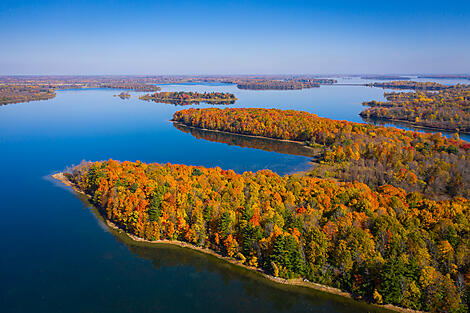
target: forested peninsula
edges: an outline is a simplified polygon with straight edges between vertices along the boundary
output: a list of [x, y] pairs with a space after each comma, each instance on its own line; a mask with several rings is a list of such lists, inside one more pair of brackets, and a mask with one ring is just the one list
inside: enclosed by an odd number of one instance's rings
[[387, 127], [321, 118], [313, 114], [301, 111], [253, 108], [210, 108], [206, 109], [186, 109], [174, 113], [173, 120], [186, 125], [210, 130], [230, 132], [230, 133], [297, 141], [312, 147], [321, 148], [321, 152], [316, 158], [317, 163], [310, 172], [312, 176], [337, 178], [342, 181], [360, 181], [374, 188], [386, 184], [390, 184], [404, 189], [409, 192], [419, 192], [432, 199], [443, 199], [456, 196], [470, 197], [470, 143], [456, 139], [448, 139], [440, 134], [427, 134]]
[[164, 165], [113, 161], [84, 163], [64, 174], [67, 180], [80, 191], [86, 193], [107, 219], [133, 236], [152, 241], [165, 239], [186, 242], [198, 247], [208, 248], [223, 256], [262, 270], [272, 276], [284, 278], [302, 278], [318, 283], [339, 288], [350, 293], [355, 297], [379, 304], [391, 304], [425, 311], [465, 312], [467, 308], [470, 245], [470, 202], [462, 197], [440, 201], [426, 199], [416, 192], [407, 193], [402, 189], [386, 184], [374, 190], [359, 182], [339, 182], [334, 180], [295, 175], [280, 176], [268, 170], [238, 174], [231, 170], [168, 164]]
[[235, 103], [237, 99], [233, 94], [229, 93], [214, 92], [208, 93], [190, 92], [186, 92], [182, 91], [180, 92], [161, 92], [150, 94], [143, 95], [138, 98], [142, 100], [181, 105], [200, 104], [198, 103], [204, 102], [210, 104], [224, 104], [226, 105]]
[[416, 126], [448, 131], [463, 132], [470, 133], [470, 85], [457, 85], [453, 86], [449, 86], [436, 92], [428, 91], [405, 92], [399, 93], [393, 92], [384, 94], [387, 102], [375, 101], [364, 102], [363, 105], [371, 107], [359, 113], [363, 118], [380, 120], [397, 121], [407, 123]]

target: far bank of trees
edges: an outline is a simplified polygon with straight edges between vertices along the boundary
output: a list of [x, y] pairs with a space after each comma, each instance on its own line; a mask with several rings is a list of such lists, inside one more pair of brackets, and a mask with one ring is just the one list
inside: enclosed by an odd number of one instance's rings
[[455, 85], [435, 92], [429, 91], [404, 92], [400, 93], [395, 92], [389, 93], [385, 93], [386, 102], [374, 101], [364, 102], [363, 105], [370, 107], [359, 113], [365, 119], [394, 120], [424, 127], [440, 129], [459, 132], [470, 132], [470, 85]]

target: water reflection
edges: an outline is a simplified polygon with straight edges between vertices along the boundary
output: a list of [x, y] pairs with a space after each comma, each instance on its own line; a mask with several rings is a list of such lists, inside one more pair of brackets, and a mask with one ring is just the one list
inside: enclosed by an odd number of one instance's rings
[[309, 157], [313, 157], [317, 154], [315, 150], [299, 143], [256, 137], [252, 137], [215, 131], [206, 130], [187, 126], [183, 124], [174, 122], [173, 125], [179, 130], [190, 134], [198, 139], [204, 139], [213, 142], [224, 143], [232, 146], [233, 145], [242, 147], [253, 148], [271, 152]]
[[[176, 287], [180, 290], [180, 297], [184, 299], [189, 291], [191, 297], [197, 297], [200, 304], [205, 304], [203, 311], [195, 308], [193, 312], [220, 312], [220, 307], [225, 312], [317, 312], [342, 313], [365, 312], [390, 313], [391, 311], [347, 298], [307, 288], [278, 284], [267, 279], [258, 273], [232, 264], [217, 258], [192, 249], [166, 244], [155, 244], [134, 241], [123, 232], [109, 227], [106, 223], [100, 211], [91, 205], [86, 196], [73, 192], [71, 188], [62, 185], [62, 187], [72, 191], [85, 207], [89, 207], [102, 228], [112, 235], [116, 241], [128, 248], [131, 253], [141, 259], [149, 261], [160, 275], [156, 275], [159, 279], [155, 282], [161, 289], [164, 284], [170, 290]], [[144, 288], [149, 289], [156, 288], [147, 282]], [[112, 262], [112, 256], [103, 255], [108, 262]], [[155, 294], [155, 298], [162, 302], [162, 295]], [[178, 306], [174, 304], [176, 311]], [[212, 294], [215, 290], [217, 294]]]

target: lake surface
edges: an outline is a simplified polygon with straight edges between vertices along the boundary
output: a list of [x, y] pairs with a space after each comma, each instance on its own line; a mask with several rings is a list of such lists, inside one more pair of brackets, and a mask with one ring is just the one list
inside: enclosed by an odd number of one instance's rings
[[[134, 91], [130, 100], [113, 97], [117, 90], [91, 89], [57, 91], [57, 97], [51, 100], [0, 106], [0, 208], [1, 212], [0, 305], [2, 312], [288, 312], [373, 312], [378, 310], [368, 305], [319, 292], [293, 287], [280, 286], [252, 273], [211, 257], [186, 249], [168, 246], [157, 247], [133, 243], [104, 226], [87, 202], [51, 179], [49, 175], [84, 160], [104, 160], [109, 159], [214, 166], [241, 172], [268, 168], [282, 175], [308, 168], [309, 157], [304, 150], [288, 146], [278, 147], [262, 141], [244, 141], [228, 136], [218, 138], [177, 128], [169, 121], [175, 111], [184, 107], [138, 100]], [[162, 85], [163, 91], [217, 91], [234, 93], [239, 100], [231, 107], [259, 107], [304, 110], [326, 117], [362, 122], [358, 114], [362, 109], [362, 102], [368, 100], [383, 100], [383, 89], [354, 86], [332, 86], [296, 91], [261, 91], [239, 90], [235, 85]], [[190, 107], [209, 107], [204, 104]]]

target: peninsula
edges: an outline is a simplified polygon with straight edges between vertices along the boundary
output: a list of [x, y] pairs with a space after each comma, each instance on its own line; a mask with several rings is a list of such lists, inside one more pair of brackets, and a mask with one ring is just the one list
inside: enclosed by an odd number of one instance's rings
[[372, 101], [362, 103], [363, 105], [371, 107], [359, 113], [363, 118], [368, 119], [403, 122], [418, 127], [425, 127], [431, 129], [470, 133], [470, 85], [455, 85], [440, 89], [438, 92], [426, 91], [421, 91], [402, 93], [385, 93], [386, 102]]
[[469, 267], [464, 259], [453, 259], [448, 266], [440, 266], [442, 258], [448, 258], [450, 252], [464, 255], [469, 243], [469, 232], [456, 232], [451, 242], [446, 232], [441, 231], [441, 220], [447, 220], [447, 226], [456, 229], [468, 228], [468, 222], [461, 217], [469, 216], [470, 202], [463, 198], [441, 201], [427, 200], [417, 193], [408, 193], [401, 189], [388, 185], [372, 190], [367, 185], [357, 182], [349, 183], [298, 175], [280, 176], [268, 170], [238, 174], [230, 170], [180, 165], [133, 162], [119, 162], [111, 160], [103, 162], [84, 163], [73, 168], [71, 172], [54, 176], [88, 196], [111, 226], [122, 229], [134, 239], [155, 242], [186, 243], [202, 251], [210, 251], [236, 263], [261, 271], [276, 281], [297, 284], [339, 294], [345, 294], [379, 304], [390, 304], [421, 310], [454, 310], [460, 306], [463, 295], [459, 293], [455, 279]]
[[210, 130], [300, 142], [313, 147], [322, 148], [317, 158], [317, 164], [312, 168], [310, 175], [321, 177], [334, 177], [342, 181], [353, 181], [358, 180], [374, 188], [386, 184], [391, 184], [411, 192], [418, 191], [433, 199], [442, 199], [457, 196], [470, 197], [470, 176], [466, 174], [466, 169], [470, 167], [470, 144], [457, 139], [448, 139], [439, 134], [427, 134], [386, 127], [321, 118], [313, 114], [301, 111], [253, 108], [209, 108], [205, 109], [187, 109], [176, 112], [173, 116], [173, 120], [186, 125]]

